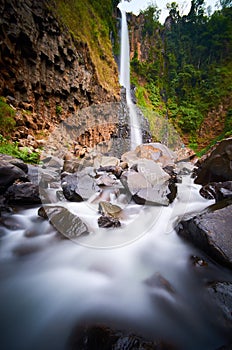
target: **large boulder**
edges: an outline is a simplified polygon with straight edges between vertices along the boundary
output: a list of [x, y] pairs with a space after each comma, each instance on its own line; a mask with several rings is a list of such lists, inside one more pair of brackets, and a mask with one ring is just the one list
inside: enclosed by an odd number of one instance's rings
[[225, 200], [211, 206], [205, 211], [191, 218], [183, 219], [176, 227], [178, 234], [193, 242], [197, 246], [218, 262], [232, 268], [232, 200]]
[[215, 182], [205, 185], [200, 189], [200, 193], [204, 198], [209, 199], [215, 199], [217, 203], [218, 202], [221, 201], [225, 199], [232, 199], [232, 181], [229, 181], [225, 182]]
[[22, 159], [15, 158], [9, 155], [4, 154], [0, 154], [0, 162], [3, 161], [5, 161], [11, 164], [16, 166], [22, 170], [23, 170], [25, 174], [26, 173], [28, 172], [28, 165], [21, 160]]
[[140, 159], [136, 165], [135, 170], [132, 169], [123, 173], [120, 179], [125, 188], [129, 193], [137, 204], [144, 204], [163, 205], [167, 205], [171, 202], [170, 198], [174, 199], [175, 195], [172, 195], [171, 190], [176, 192], [176, 188], [172, 183], [171, 187], [169, 181], [171, 179], [170, 175], [161, 168], [158, 164], [151, 160], [145, 159]]
[[40, 194], [38, 186], [32, 183], [28, 182], [24, 183], [17, 183], [10, 186], [4, 194], [5, 200], [6, 198], [7, 203], [14, 204], [40, 204], [41, 202]]
[[174, 152], [164, 145], [160, 143], [147, 143], [149, 144], [144, 144], [137, 146], [135, 150], [124, 153], [121, 158], [123, 162], [127, 162], [131, 168], [132, 165], [137, 163], [139, 159], [146, 159], [151, 160], [161, 165], [161, 167], [172, 166], [173, 166], [177, 158]]
[[229, 138], [222, 141], [215, 147], [213, 151], [201, 159], [198, 163], [198, 169], [195, 171], [196, 177], [194, 181], [197, 184], [205, 185], [211, 182], [223, 182], [232, 180], [232, 138]]
[[62, 206], [45, 205], [38, 210], [38, 215], [46, 219], [48, 219], [55, 229], [64, 237], [71, 239], [75, 239], [82, 235], [89, 233], [88, 227], [79, 217]]
[[16, 180], [27, 181], [28, 181], [27, 175], [26, 174], [22, 169], [17, 166], [12, 164], [5, 160], [0, 160], [0, 194], [5, 192], [6, 189], [13, 184]]
[[95, 193], [100, 190], [100, 189], [96, 183], [94, 176], [95, 175], [97, 175], [93, 173], [93, 168], [89, 167], [91, 168], [86, 168], [79, 172], [72, 174], [63, 174], [61, 184], [64, 195], [67, 200], [71, 201], [78, 202], [89, 199]]

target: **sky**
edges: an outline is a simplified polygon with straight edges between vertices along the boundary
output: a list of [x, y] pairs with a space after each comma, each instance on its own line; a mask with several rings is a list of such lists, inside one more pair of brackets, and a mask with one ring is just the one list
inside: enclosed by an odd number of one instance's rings
[[[145, 10], [150, 4], [156, 4], [161, 11], [161, 14], [159, 20], [162, 23], [164, 23], [165, 19], [168, 15], [168, 11], [166, 8], [166, 4], [168, 3], [175, 2], [179, 4], [180, 14], [183, 15], [188, 13], [190, 9], [191, 4], [191, 0], [132, 0], [129, 2], [125, 1], [123, 6], [127, 12], [132, 12], [137, 15], [141, 10]], [[211, 6], [213, 11], [214, 11], [217, 0], [207, 0], [205, 1], [206, 7]]]

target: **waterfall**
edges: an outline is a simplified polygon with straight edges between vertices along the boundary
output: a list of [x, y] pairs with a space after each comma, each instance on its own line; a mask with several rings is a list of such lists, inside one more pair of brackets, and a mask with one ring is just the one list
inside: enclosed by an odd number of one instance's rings
[[121, 0], [121, 2], [118, 6], [121, 12], [121, 45], [120, 68], [120, 85], [126, 89], [126, 99], [130, 117], [131, 139], [131, 149], [135, 148], [138, 145], [142, 143], [142, 136], [141, 129], [139, 123], [137, 114], [136, 107], [132, 101], [130, 87], [130, 54], [129, 39], [126, 12], [123, 7], [124, 0]]

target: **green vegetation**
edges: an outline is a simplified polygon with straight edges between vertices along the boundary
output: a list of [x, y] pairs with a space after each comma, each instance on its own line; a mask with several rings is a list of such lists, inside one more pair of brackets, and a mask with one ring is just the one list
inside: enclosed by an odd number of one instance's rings
[[58, 105], [56, 105], [56, 115], [58, 116], [62, 114], [62, 106]]
[[[140, 35], [147, 44], [148, 53], [146, 59], [142, 61], [138, 61], [138, 55], [135, 51], [131, 64], [133, 81], [137, 87], [137, 96], [139, 105], [143, 107], [147, 101], [147, 109], [151, 108], [162, 117], [167, 115], [170, 121], [193, 149], [198, 150], [212, 139], [217, 140], [226, 136], [232, 135], [232, 102], [231, 98], [232, 88], [232, 5], [231, 0], [220, 1], [222, 8], [211, 15], [206, 14], [204, 0], [192, 0], [189, 14], [181, 17], [179, 11], [177, 3], [173, 2], [167, 5], [169, 12], [169, 18], [166, 25], [161, 25], [158, 20], [159, 15], [156, 6], [150, 6], [143, 14], [145, 23]], [[213, 118], [220, 112], [222, 116], [216, 127]], [[201, 138], [197, 137], [203, 125], [206, 132]], [[142, 86], [138, 87], [138, 80]]]
[[[55, 0], [57, 7], [56, 11], [60, 19], [65, 25], [70, 32], [76, 45], [81, 45], [86, 44], [86, 49], [90, 52], [91, 58], [95, 66], [97, 76], [101, 85], [108, 91], [117, 94], [119, 90], [119, 88], [116, 64], [113, 57], [112, 46], [110, 39], [111, 36], [116, 37], [116, 29], [115, 20], [113, 18], [113, 0], [107, 0], [102, 1], [96, 0], [69, 0], [65, 1], [61, 0]], [[81, 64], [83, 57], [79, 59]]]
[[0, 97], [0, 129], [1, 131], [4, 135], [10, 132], [14, 129], [16, 123], [15, 122], [14, 117], [16, 112], [15, 111], [15, 110], [6, 103], [6, 99], [4, 97]]
[[28, 147], [24, 147], [19, 149], [18, 144], [17, 142], [11, 142], [9, 141], [4, 137], [0, 134], [0, 153], [5, 154], [7, 154], [16, 158], [22, 159], [24, 162], [37, 164], [40, 160], [40, 154], [37, 152], [32, 152]]

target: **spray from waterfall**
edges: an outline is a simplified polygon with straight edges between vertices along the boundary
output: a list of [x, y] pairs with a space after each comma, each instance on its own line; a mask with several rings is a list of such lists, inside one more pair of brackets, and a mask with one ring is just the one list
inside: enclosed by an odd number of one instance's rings
[[123, 7], [124, 1], [125, 0], [121, 0], [120, 4], [118, 6], [121, 12], [121, 45], [120, 68], [120, 85], [126, 89], [126, 99], [130, 117], [131, 141], [131, 149], [135, 148], [138, 145], [142, 143], [142, 133], [137, 114], [136, 107], [132, 101], [131, 95], [130, 84], [130, 54], [129, 39], [126, 12]]

